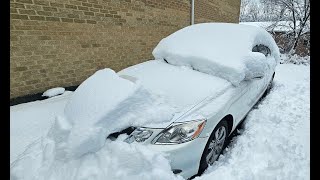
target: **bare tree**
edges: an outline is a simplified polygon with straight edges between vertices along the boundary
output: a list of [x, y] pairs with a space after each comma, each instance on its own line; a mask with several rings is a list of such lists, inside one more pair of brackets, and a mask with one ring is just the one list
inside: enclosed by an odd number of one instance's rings
[[244, 21], [244, 22], [248, 21], [248, 9], [250, 4], [250, 0], [241, 0], [240, 13], [240, 21]]
[[251, 18], [252, 23], [253, 22], [260, 21], [260, 13], [259, 8], [260, 10], [258, 3], [256, 2], [252, 2], [252, 4], [250, 5], [248, 9], [248, 13]]
[[240, 15], [240, 21], [243, 22], [251, 22], [260, 21], [261, 15], [261, 13], [260, 8], [261, 8], [257, 2], [250, 0], [241, 0]]
[[[290, 53], [294, 53], [299, 41], [310, 25], [310, 1], [308, 0], [261, 0], [261, 3], [265, 5], [271, 6], [275, 7], [273, 9], [273, 13], [277, 15], [278, 18], [276, 18], [275, 23], [271, 26], [274, 28], [272, 29], [280, 27], [278, 26], [283, 26], [290, 29], [286, 35], [290, 38], [290, 40], [287, 49]], [[287, 23], [278, 23], [281, 21], [287, 21]]]

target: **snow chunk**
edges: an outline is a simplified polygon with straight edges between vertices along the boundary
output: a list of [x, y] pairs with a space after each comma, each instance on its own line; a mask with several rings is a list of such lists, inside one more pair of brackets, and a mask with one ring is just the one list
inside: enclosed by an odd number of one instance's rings
[[88, 123], [93, 124], [100, 120], [101, 118], [113, 108], [117, 106], [121, 102], [127, 98], [132, 94], [138, 89], [139, 85], [127, 80], [120, 77], [111, 69], [104, 69], [98, 71], [91, 76], [87, 79], [77, 88], [69, 102], [65, 108], [65, 114], [68, 120], [70, 120], [73, 124], [82, 123]]
[[[65, 118], [56, 118], [56, 122], [50, 131], [55, 132], [59, 132], [63, 131], [64, 136], [62, 143], [57, 139], [61, 139], [59, 133], [52, 133], [51, 139], [55, 140], [56, 145], [62, 144], [62, 148], [57, 150], [57, 154], [63, 155], [62, 158], [75, 158], [90, 152], [95, 152], [102, 148], [108, 135], [131, 126], [141, 126], [147, 123], [160, 123], [170, 121], [175, 109], [159, 95], [153, 94], [143, 88], [138, 79], [134, 80], [127, 77], [123, 78], [110, 69], [104, 69], [98, 71], [82, 83], [73, 94], [64, 111]], [[62, 157], [58, 156], [55, 158], [59, 159]], [[66, 128], [69, 132], [64, 132]]]
[[[153, 51], [153, 56], [157, 59], [165, 59], [168, 63], [179, 66], [187, 66], [199, 71], [205, 73], [220, 77], [230, 81], [233, 85], [237, 85], [242, 81], [256, 74], [264, 74], [267, 69], [274, 68], [279, 59], [279, 50], [274, 40], [270, 34], [262, 28], [246, 25], [226, 23], [203, 23], [186, 27], [176, 32], [161, 40]], [[271, 57], [267, 60], [263, 54], [252, 51], [253, 46], [263, 44], [269, 47], [271, 51]]]
[[51, 97], [59, 95], [64, 93], [65, 92], [65, 88], [61, 87], [55, 87], [57, 88], [53, 88], [46, 91], [42, 94], [42, 96], [49, 97]]

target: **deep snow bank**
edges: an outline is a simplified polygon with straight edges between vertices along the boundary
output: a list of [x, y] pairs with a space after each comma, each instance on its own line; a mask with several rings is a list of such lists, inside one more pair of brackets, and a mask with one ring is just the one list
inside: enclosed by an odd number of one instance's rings
[[182, 176], [175, 176], [172, 172], [168, 161], [163, 154], [156, 153], [144, 146], [134, 143], [135, 144], [130, 144], [123, 142], [125, 136], [120, 136], [117, 141], [112, 142], [108, 140], [102, 149], [95, 153], [89, 153], [82, 156], [81, 158], [69, 160], [56, 160], [52, 159], [53, 148], [53, 144], [49, 139], [43, 138], [35, 142], [20, 156], [18, 160], [13, 163], [10, 170], [11, 175], [10, 179], [13, 180], [107, 180], [105, 179], [111, 180], [115, 179], [120, 180], [125, 180], [129, 179], [136, 180], [147, 180], [151, 179], [172, 180], [183, 180]]
[[[279, 50], [274, 40], [270, 34], [262, 28], [245, 25], [226, 23], [204, 23], [186, 27], [176, 32], [161, 40], [153, 51], [153, 54], [156, 59], [165, 59], [171, 64], [181, 66], [188, 66], [202, 72], [223, 78], [231, 82], [232, 84], [237, 85], [244, 79], [249, 79], [253, 76], [263, 75], [269, 68], [274, 67], [279, 60]], [[252, 52], [253, 46], [263, 44], [269, 46], [271, 51], [272, 56], [270, 56], [266, 59], [264, 55], [256, 52]]]

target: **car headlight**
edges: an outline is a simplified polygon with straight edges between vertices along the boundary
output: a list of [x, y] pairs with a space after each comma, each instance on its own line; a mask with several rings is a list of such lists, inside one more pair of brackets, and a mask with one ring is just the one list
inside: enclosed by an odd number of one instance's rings
[[206, 121], [207, 120], [200, 120], [196, 121], [192, 121], [181, 123], [174, 123], [170, 126], [160, 133], [159, 137], [155, 142], [155, 144], [178, 144], [190, 141], [198, 137], [202, 131], [205, 125]]
[[151, 136], [153, 132], [149, 129], [144, 128], [140, 127], [136, 129], [130, 134], [130, 135], [126, 140], [125, 138], [125, 142], [132, 143], [134, 141], [139, 142], [143, 142]]

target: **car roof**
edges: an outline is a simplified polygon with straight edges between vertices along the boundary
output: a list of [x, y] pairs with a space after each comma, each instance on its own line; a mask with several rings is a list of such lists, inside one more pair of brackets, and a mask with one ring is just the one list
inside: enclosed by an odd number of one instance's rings
[[[200, 23], [183, 28], [162, 39], [153, 51], [153, 56], [157, 59], [164, 59], [170, 64], [178, 66], [189, 66], [201, 72], [209, 74], [223, 78], [229, 81], [236, 86], [254, 72], [265, 69], [264, 67], [270, 62], [270, 66], [274, 66], [279, 60], [279, 50], [272, 36], [265, 30], [263, 28], [246, 25], [231, 23]], [[268, 47], [271, 51], [270, 61], [264, 61], [265, 57], [264, 55], [258, 52], [252, 52], [253, 46], [262, 44]], [[256, 69], [252, 69], [252, 67], [260, 67]]]

